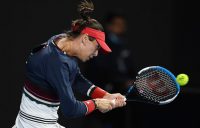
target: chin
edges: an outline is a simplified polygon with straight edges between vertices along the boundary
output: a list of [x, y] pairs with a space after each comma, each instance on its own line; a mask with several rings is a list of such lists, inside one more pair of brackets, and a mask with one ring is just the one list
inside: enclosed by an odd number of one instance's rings
[[81, 58], [81, 61], [84, 62], [88, 61], [92, 58], [88, 57], [84, 57], [86, 58]]
[[85, 62], [89, 60], [89, 58], [87, 59], [81, 59], [82, 62]]

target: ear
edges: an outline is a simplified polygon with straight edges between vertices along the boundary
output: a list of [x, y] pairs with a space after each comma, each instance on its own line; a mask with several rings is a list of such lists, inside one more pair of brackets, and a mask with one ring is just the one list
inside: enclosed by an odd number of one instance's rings
[[85, 46], [86, 45], [87, 45], [88, 40], [88, 36], [85, 34], [83, 34], [81, 38], [81, 44]]
[[84, 43], [82, 44], [86, 45], [89, 39], [87, 34], [83, 34], [82, 36], [82, 40], [81, 38], [82, 42], [80, 43]]

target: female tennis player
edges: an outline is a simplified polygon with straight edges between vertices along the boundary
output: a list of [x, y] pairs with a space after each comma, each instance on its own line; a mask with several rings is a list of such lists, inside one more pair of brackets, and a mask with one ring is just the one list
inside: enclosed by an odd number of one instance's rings
[[[71, 30], [61, 34], [53, 36], [46, 42], [35, 48], [33, 48], [27, 60], [26, 65], [26, 79], [24, 83], [23, 92], [20, 107], [20, 109], [15, 122], [15, 128], [62, 128], [64, 127], [57, 123], [58, 117], [57, 111], [58, 111], [59, 106], [66, 117], [78, 117], [87, 115], [92, 112], [96, 109], [103, 113], [107, 112], [115, 108], [122, 107], [126, 104], [124, 96], [118, 93], [112, 94], [109, 93], [97, 86], [96, 86], [86, 79], [81, 73], [77, 63], [77, 59], [78, 59], [84, 62], [97, 56], [99, 48], [109, 53], [111, 50], [105, 42], [105, 34], [102, 26], [97, 20], [90, 18], [90, 13], [94, 10], [93, 2], [85, 0], [80, 4], [78, 9], [80, 14], [81, 18], [76, 20], [72, 22], [72, 26]], [[73, 90], [78, 91], [84, 95], [91, 97], [91, 100], [81, 101], [77, 100], [74, 95]]]

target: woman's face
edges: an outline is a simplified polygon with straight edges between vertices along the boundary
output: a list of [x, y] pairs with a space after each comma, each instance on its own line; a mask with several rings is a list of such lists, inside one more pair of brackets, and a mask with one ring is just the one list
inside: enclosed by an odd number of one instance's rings
[[85, 36], [82, 38], [82, 41], [80, 45], [81, 45], [79, 55], [79, 59], [84, 62], [89, 60], [92, 59], [92, 58], [97, 56], [98, 54], [99, 47], [100, 47], [96, 40], [90, 41], [88, 36], [87, 35], [83, 35]]

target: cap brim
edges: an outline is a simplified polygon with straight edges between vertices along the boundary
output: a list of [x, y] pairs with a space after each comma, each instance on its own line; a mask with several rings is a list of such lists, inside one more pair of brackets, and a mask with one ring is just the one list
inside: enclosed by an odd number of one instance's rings
[[106, 43], [106, 42], [103, 41], [99, 39], [96, 39], [98, 43], [101, 47], [103, 50], [104, 51], [108, 53], [112, 52], [112, 51]]

